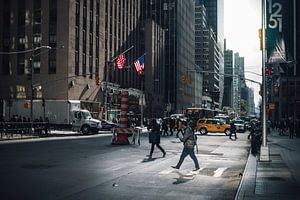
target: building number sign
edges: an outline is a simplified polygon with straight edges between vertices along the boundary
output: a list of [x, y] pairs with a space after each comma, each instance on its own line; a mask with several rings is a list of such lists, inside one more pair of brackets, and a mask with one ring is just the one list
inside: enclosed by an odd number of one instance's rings
[[282, 33], [282, 4], [277, 2], [275, 3], [273, 3], [273, 0], [268, 0], [268, 5], [267, 9], [268, 15], [268, 28], [273, 29], [278, 29], [278, 32]]

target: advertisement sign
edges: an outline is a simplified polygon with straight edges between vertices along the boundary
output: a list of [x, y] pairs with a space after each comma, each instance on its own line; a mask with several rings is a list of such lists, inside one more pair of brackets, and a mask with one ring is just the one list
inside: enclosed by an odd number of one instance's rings
[[282, 30], [283, 26], [283, 23], [286, 18], [283, 11], [284, 9], [284, 1], [282, 0], [267, 0], [266, 15], [266, 41], [267, 57], [267, 61], [269, 64], [282, 63], [286, 63], [287, 61], [286, 56], [286, 52], [285, 43]]

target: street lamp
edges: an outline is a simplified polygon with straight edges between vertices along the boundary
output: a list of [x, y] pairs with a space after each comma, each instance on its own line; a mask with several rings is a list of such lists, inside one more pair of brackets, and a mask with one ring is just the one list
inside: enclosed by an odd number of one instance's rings
[[35, 54], [35, 50], [36, 51], [40, 49], [47, 49], [49, 50], [53, 48], [49, 46], [39, 46], [41, 47], [36, 47], [36, 48], [32, 50], [32, 54], [30, 58], [31, 64], [31, 72], [30, 76], [31, 80], [31, 92], [30, 107], [30, 111], [31, 127], [32, 130], [33, 126], [33, 104], [34, 88], [35, 90], [34, 83], [34, 57], [40, 54]]
[[262, 86], [263, 90], [262, 99], [262, 124], [263, 125], [262, 130], [263, 138], [261, 147], [260, 152], [260, 161], [266, 161], [266, 162], [270, 161], [269, 154], [269, 149], [267, 145], [266, 126], [266, 72], [265, 68], [266, 48], [266, 29], [265, 31], [266, 25], [266, 0], [262, 0]]

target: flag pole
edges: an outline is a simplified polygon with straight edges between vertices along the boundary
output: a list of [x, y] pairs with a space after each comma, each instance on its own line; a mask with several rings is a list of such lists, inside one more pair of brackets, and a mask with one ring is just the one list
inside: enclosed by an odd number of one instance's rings
[[106, 67], [105, 85], [105, 97], [104, 102], [105, 100], [104, 104], [105, 112], [105, 119], [108, 120], [108, 90], [109, 74], [109, 70], [111, 63], [113, 63], [119, 56], [119, 55], [124, 54], [133, 48], [134, 46], [132, 45], [131, 47], [122, 52], [122, 53], [110, 60], [107, 60]]
[[117, 56], [116, 55], [113, 59], [112, 58], [110, 62], [112, 62], [116, 60], [120, 55], [124, 54], [133, 48], [135, 46], [131, 46], [131, 47], [127, 49], [121, 53]]

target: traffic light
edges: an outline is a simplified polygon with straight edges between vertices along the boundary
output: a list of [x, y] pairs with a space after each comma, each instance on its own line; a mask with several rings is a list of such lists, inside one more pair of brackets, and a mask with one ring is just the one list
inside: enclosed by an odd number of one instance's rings
[[265, 75], [268, 77], [271, 75], [270, 70], [269, 66], [268, 68], [267, 66], [265, 69]]

